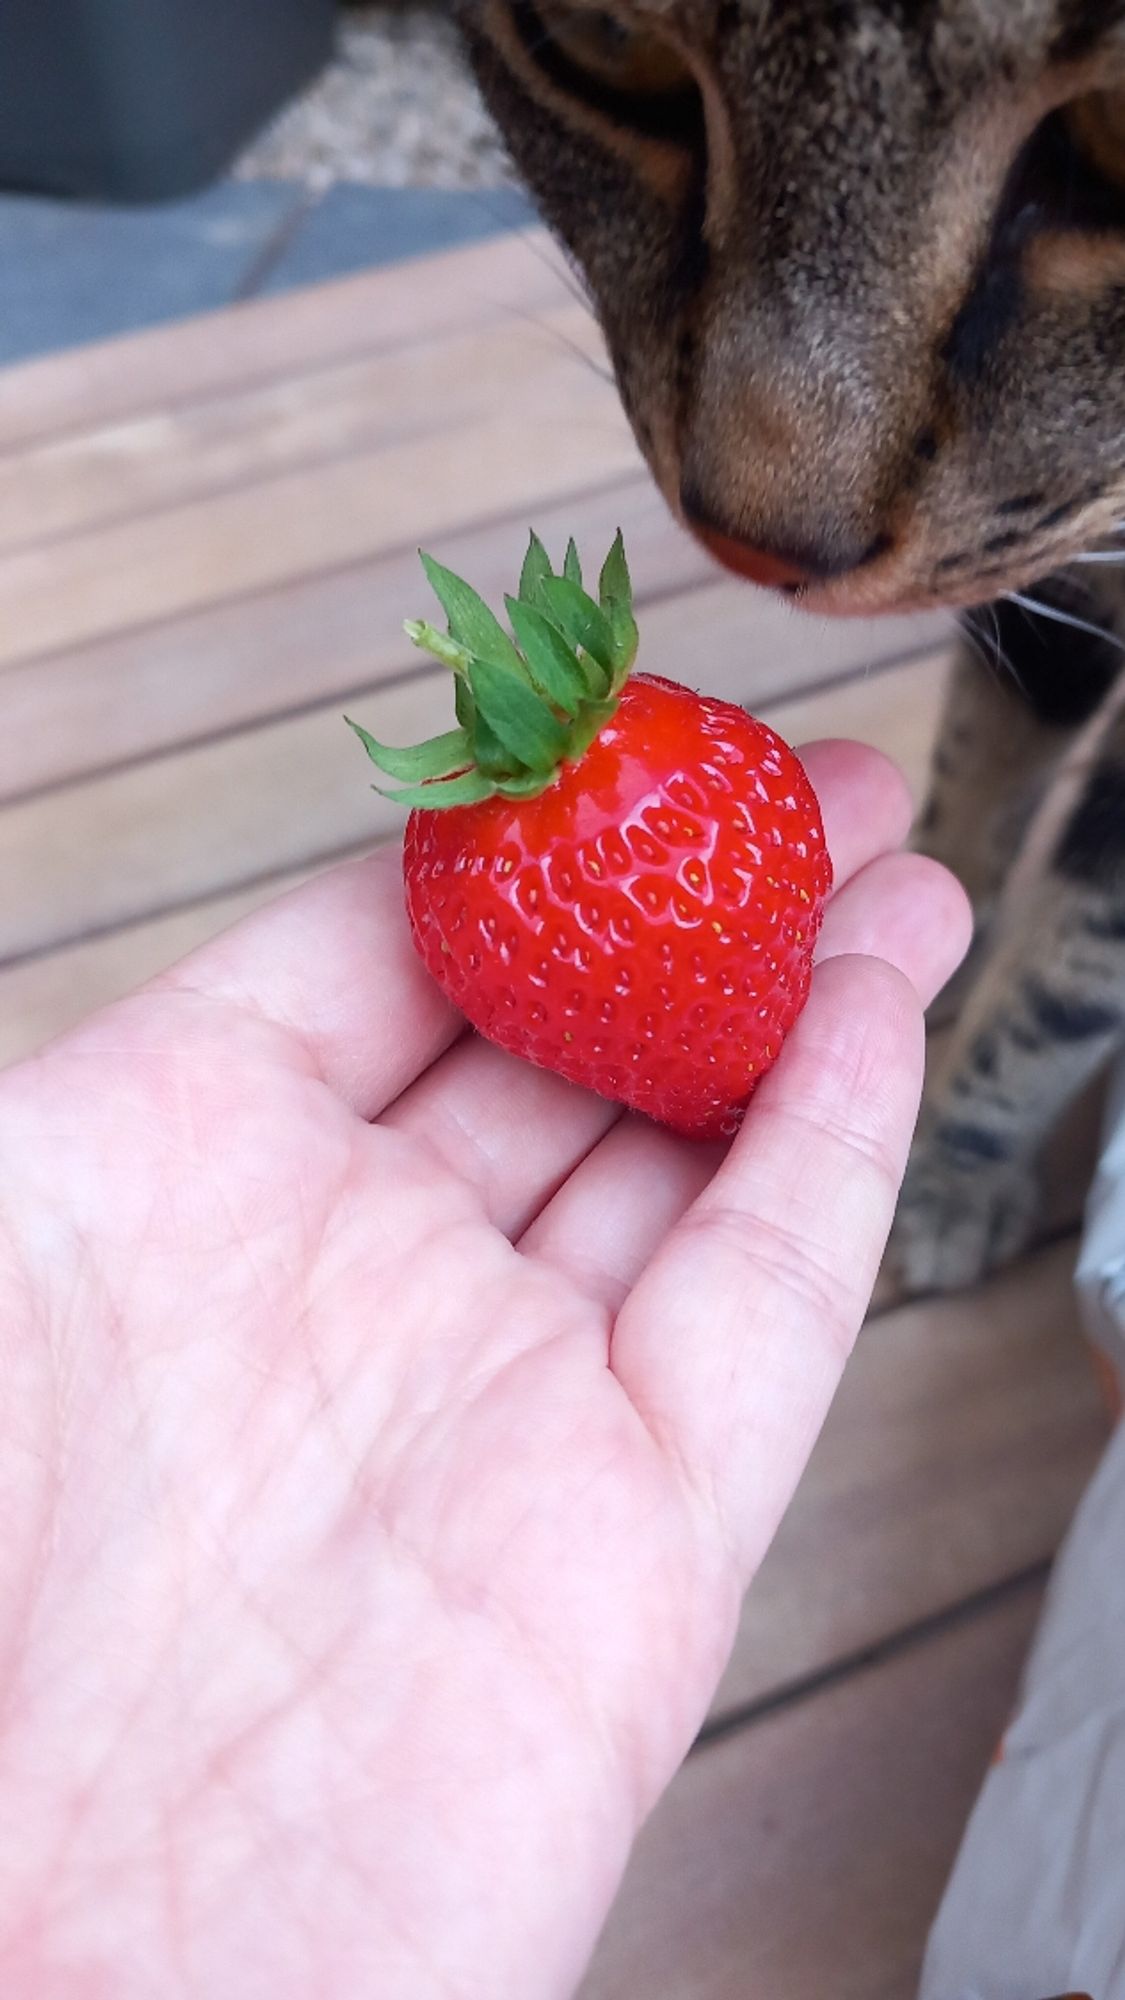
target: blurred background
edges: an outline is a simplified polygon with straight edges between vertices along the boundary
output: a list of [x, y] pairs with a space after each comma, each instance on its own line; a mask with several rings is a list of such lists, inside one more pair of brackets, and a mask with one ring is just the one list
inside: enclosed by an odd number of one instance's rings
[[0, 364], [482, 237], [527, 219], [528, 212], [461, 60], [447, 8], [426, 0], [146, 0], [50, 0], [4, 0], [0, 23]]
[[[626, 530], [647, 666], [752, 706], [793, 742], [844, 734], [880, 745], [922, 793], [952, 647], [945, 617], [819, 622], [719, 571], [668, 514], [637, 452], [580, 291], [511, 179], [440, 6], [327, 0], [0, 0], [0, 1063], [22, 1056], [309, 874], [399, 834], [401, 814], [374, 796], [343, 711], [394, 743], [449, 727], [449, 675], [411, 650], [401, 620], [428, 609], [416, 552], [428, 546], [498, 603], [515, 580], [531, 522], [559, 555], [572, 532], [592, 561]], [[913, 1999], [927, 1930], [972, 1801], [1006, 1719], [1051, 1559], [1105, 1436], [1106, 1419], [1076, 1333], [1073, 1232], [1092, 1160], [1092, 1127], [1060, 1143], [1045, 1235], [1021, 1263], [968, 1296], [905, 1304], [884, 1284], [832, 1418], [755, 1588], [702, 1740], [645, 1833], [582, 2000]]]

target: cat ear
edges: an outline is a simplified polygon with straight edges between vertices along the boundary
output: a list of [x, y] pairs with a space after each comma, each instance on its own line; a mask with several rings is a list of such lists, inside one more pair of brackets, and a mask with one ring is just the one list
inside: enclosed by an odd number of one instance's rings
[[1125, 86], [1113, 90], [1093, 92], [1077, 101], [1067, 113], [1071, 130], [1078, 145], [1097, 170], [1112, 182], [1125, 188]]

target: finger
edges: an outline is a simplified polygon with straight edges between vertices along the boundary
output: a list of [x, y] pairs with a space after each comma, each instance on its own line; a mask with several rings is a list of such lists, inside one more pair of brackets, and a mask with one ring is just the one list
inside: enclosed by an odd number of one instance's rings
[[621, 1115], [619, 1107], [475, 1037], [467, 1037], [417, 1080], [382, 1116], [380, 1124], [421, 1137], [451, 1168], [481, 1194], [490, 1220], [512, 1237], [522, 1232], [564, 1179]]
[[712, 1178], [727, 1149], [726, 1144], [693, 1142], [631, 1115], [621, 1120], [563, 1185], [519, 1241], [520, 1252], [566, 1275], [585, 1295], [612, 1314], [618, 1311], [655, 1250]]
[[837, 890], [877, 855], [900, 846], [909, 831], [913, 810], [906, 782], [898, 767], [878, 750], [853, 741], [832, 739], [815, 742], [801, 748], [800, 757], [821, 805], [827, 847], [833, 866], [834, 883]]
[[847, 954], [885, 958], [904, 972], [927, 1007], [963, 959], [971, 941], [973, 918], [968, 898], [958, 881], [938, 863], [916, 854], [884, 854], [864, 867], [828, 904], [817, 948], [818, 961]]
[[221, 935], [155, 982], [156, 988], [188, 988], [251, 1011], [289, 1031], [330, 1087], [366, 1119], [399, 1094], [457, 1036], [465, 1024], [426, 972], [412, 944], [404, 909], [400, 849], [395, 845], [321, 875]]
[[919, 1101], [923, 1059], [923, 1013], [906, 975], [879, 960], [836, 956], [819, 967], [807, 1008], [756, 1096], [751, 1113], [716, 1176], [657, 1253], [617, 1319], [610, 1362], [646, 1423], [717, 1520], [744, 1578], [748, 1578], [769, 1545], [822, 1423], [865, 1312], [891, 1220]]
[[[726, 1149], [699, 1146], [635, 1120], [625, 1119], [580, 1166], [519, 1243], [522, 1251], [579, 1279], [587, 1293], [610, 1310], [617, 1310], [668, 1232], [710, 1180]], [[950, 974], [967, 944], [971, 921], [963, 892], [945, 870], [919, 856], [883, 855], [856, 875], [830, 905], [822, 935], [825, 957], [858, 952], [884, 956], [911, 980], [924, 1005]]]

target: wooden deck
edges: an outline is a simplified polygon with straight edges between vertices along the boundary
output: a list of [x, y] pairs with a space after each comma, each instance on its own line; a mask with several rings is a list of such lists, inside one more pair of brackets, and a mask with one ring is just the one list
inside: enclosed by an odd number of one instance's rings
[[[392, 832], [395, 815], [369, 792], [340, 712], [347, 706], [392, 741], [448, 725], [448, 685], [401, 637], [401, 617], [427, 605], [414, 549], [421, 540], [498, 596], [518, 563], [529, 521], [554, 544], [573, 531], [597, 548], [623, 523], [641, 596], [645, 663], [751, 703], [794, 739], [845, 732], [879, 743], [921, 783], [939, 704], [949, 636], [941, 621], [818, 626], [720, 576], [670, 522], [650, 489], [598, 359], [598, 340], [543, 240], [504, 240], [0, 374], [0, 1060], [17, 1056], [304, 874]], [[1005, 1718], [1049, 1561], [1105, 1433], [1069, 1290], [1073, 1243], [1064, 1235], [971, 1299], [874, 1312], [814, 1461], [751, 1599], [708, 1735], [648, 1827], [584, 1992], [585, 2000], [909, 2000], [925, 1933], [969, 1805]], [[1073, 1146], [1063, 1158], [1055, 1218], [1065, 1226], [1081, 1192]]]

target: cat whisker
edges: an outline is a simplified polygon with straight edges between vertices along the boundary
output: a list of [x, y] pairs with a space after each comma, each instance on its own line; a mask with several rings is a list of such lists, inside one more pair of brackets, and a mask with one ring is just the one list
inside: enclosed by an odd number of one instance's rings
[[967, 620], [962, 627], [966, 639], [989, 673], [996, 674], [998, 670], [998, 664], [995, 654], [988, 649], [981, 636]]
[[566, 349], [600, 380], [612, 388], [616, 387], [615, 377], [611, 369], [592, 356], [575, 340], [565, 334], [558, 328], [547, 327], [543, 322], [539, 322], [540, 330], [552, 336], [558, 345]]
[[994, 604], [990, 604], [988, 608], [992, 622], [993, 630], [992, 642], [995, 656], [1001, 666], [1023, 695], [1027, 698], [1027, 690], [1014, 663], [1005, 652], [1001, 639], [999, 618]]
[[992, 633], [987, 637], [972, 619], [962, 621], [961, 628], [989, 673], [998, 679], [1006, 674], [1026, 698], [1026, 691], [1020, 676], [1013, 663], [1004, 650], [1000, 637], [999, 621], [993, 604], [981, 608], [988, 610], [992, 623]]
[[[537, 239], [537, 232], [531, 227], [520, 232], [521, 240], [544, 267], [559, 281], [596, 326], [597, 316], [592, 295], [580, 271], [568, 258], [558, 256], [554, 246], [547, 251]], [[512, 316], [523, 320], [555, 340], [558, 345], [568, 348], [592, 373], [611, 387], [616, 387], [616, 379], [611, 368], [586, 352], [579, 343], [556, 327], [551, 326], [537, 313], [512, 305], [510, 309]]]
[[592, 289], [576, 260], [562, 251], [556, 242], [552, 241], [546, 245], [542, 242], [540, 229], [532, 221], [519, 231], [521, 242], [553, 276], [561, 282], [576, 302], [586, 310], [595, 321], [597, 316]]
[[[512, 303], [507, 309], [511, 317], [532, 327], [555, 345], [568, 351], [599, 379], [611, 387], [616, 389], [616, 380], [611, 368], [589, 353], [579, 342], [556, 325], [552, 325], [541, 313]], [[589, 311], [589, 301], [574, 290], [575, 301]], [[550, 269], [556, 268], [547, 260]]]
[[1084, 552], [1070, 559], [1077, 564], [1103, 564], [1120, 566], [1125, 563], [1125, 551], [1104, 551]]
[[1070, 614], [1057, 607], [1010, 590], [1004, 594], [1008, 601], [1020, 607], [1029, 613], [1038, 615], [1104, 640], [1125, 653], [1125, 643], [1113, 633], [1098, 625]]

